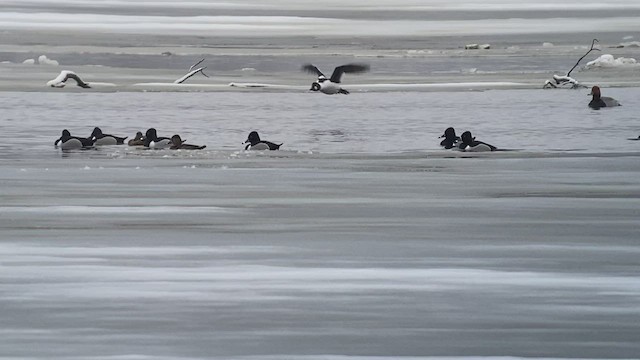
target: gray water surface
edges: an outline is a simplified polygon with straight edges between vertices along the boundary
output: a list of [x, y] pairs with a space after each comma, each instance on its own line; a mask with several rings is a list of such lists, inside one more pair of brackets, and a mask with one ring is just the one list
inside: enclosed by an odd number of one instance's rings
[[[640, 207], [639, 142], [625, 139], [638, 134], [634, 106], [639, 99], [637, 88], [604, 89], [625, 104], [621, 108], [598, 111], [588, 109], [586, 91], [504, 91], [425, 93], [356, 93], [346, 97], [291, 93], [2, 93], [4, 143], [0, 147], [0, 354], [7, 359], [327, 359], [544, 357], [549, 358], [637, 358], [640, 317], [639, 246], [637, 232]], [[52, 146], [63, 127], [86, 137], [97, 124], [106, 132], [130, 136], [153, 125], [162, 136], [179, 133], [193, 143], [208, 145], [204, 151], [152, 151], [117, 146], [66, 153]], [[513, 151], [476, 155], [440, 150], [437, 137], [448, 126], [472, 130], [478, 138]], [[265, 138], [284, 143], [282, 151], [267, 153], [240, 150], [249, 130], [258, 130]]]

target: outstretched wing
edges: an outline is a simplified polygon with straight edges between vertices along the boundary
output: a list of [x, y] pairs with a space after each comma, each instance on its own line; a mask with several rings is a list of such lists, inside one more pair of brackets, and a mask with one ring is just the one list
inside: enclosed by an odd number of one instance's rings
[[69, 79], [72, 79], [76, 81], [78, 86], [82, 87], [83, 88], [90, 88], [90, 86], [82, 80], [79, 76], [72, 72], [68, 72], [64, 78], [63, 82], [65, 82]]
[[302, 70], [307, 72], [309, 73], [316, 74], [318, 77], [323, 76], [324, 78], [324, 74], [315, 66], [311, 64], [306, 64], [302, 66]]
[[365, 64], [348, 64], [336, 67], [329, 81], [336, 83], [340, 83], [341, 79], [343, 73], [360, 73], [365, 72], [369, 70], [369, 65]]

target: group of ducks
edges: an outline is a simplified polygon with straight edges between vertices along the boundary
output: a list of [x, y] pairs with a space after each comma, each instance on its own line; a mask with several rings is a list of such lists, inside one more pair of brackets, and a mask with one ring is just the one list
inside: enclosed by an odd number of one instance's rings
[[448, 127], [440, 138], [444, 138], [440, 144], [444, 149], [455, 149], [470, 152], [481, 152], [494, 151], [499, 150], [494, 146], [489, 144], [475, 139], [472, 135], [470, 131], [463, 132], [461, 136], [457, 136], [453, 127]]
[[[444, 149], [454, 149], [472, 152], [477, 152], [494, 151], [499, 150], [494, 146], [489, 144], [475, 139], [472, 135], [470, 131], [463, 132], [461, 136], [457, 136], [454, 127], [448, 127], [440, 138], [444, 138], [440, 144]], [[598, 110], [602, 108], [621, 106], [621, 105], [617, 100], [610, 97], [605, 97], [601, 96], [601, 92], [599, 86], [593, 86], [590, 95], [592, 98], [588, 105], [592, 109]], [[640, 136], [638, 138], [640, 141]]]
[[[63, 150], [90, 148], [95, 146], [118, 145], [123, 145], [127, 137], [121, 137], [103, 133], [99, 127], [96, 127], [88, 138], [72, 136], [67, 129], [63, 129], [61, 137], [54, 142], [54, 146], [59, 147]], [[199, 150], [204, 149], [207, 145], [198, 145], [188, 144], [177, 134], [170, 137], [159, 137], [155, 128], [149, 128], [144, 135], [139, 131], [135, 136], [126, 143], [130, 146], [137, 146], [152, 149], [193, 150]], [[276, 144], [272, 142], [261, 140], [259, 134], [255, 131], [251, 131], [245, 143], [245, 150], [278, 150], [282, 144]]]
[[[339, 84], [344, 73], [358, 73], [368, 71], [370, 67], [360, 64], [349, 64], [336, 67], [332, 75], [329, 79], [313, 64], [304, 65], [303, 70], [314, 73], [318, 75], [318, 81], [313, 83], [310, 90], [322, 92], [326, 94], [349, 94], [347, 90], [342, 89]], [[200, 145], [186, 144], [177, 133], [171, 137], [158, 137], [156, 128], [149, 128], [144, 136], [141, 132], [137, 132], [136, 136], [126, 143], [130, 146], [140, 146], [151, 149], [194, 150], [204, 149], [207, 145]], [[103, 133], [99, 127], [95, 127], [89, 138], [71, 136], [70, 132], [66, 129], [62, 131], [62, 136], [53, 144], [64, 150], [71, 149], [78, 149], [104, 145], [122, 145], [127, 138]], [[455, 149], [472, 152], [498, 151], [495, 146], [475, 139], [470, 131], [463, 132], [461, 136], [457, 136], [453, 127], [448, 127], [440, 138], [444, 138], [440, 144], [445, 149]], [[278, 144], [268, 141], [261, 140], [259, 135], [256, 131], [252, 131], [245, 142], [245, 150], [278, 150], [282, 144]], [[602, 97], [599, 86], [593, 86], [590, 94], [592, 98], [588, 106], [597, 110], [601, 108], [621, 106], [618, 101], [610, 97]]]

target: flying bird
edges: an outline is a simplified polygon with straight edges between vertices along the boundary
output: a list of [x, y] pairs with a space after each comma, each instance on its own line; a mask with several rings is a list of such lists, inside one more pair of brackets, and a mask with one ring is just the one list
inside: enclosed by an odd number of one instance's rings
[[317, 67], [311, 64], [307, 64], [302, 67], [303, 72], [304, 71], [318, 75], [318, 80], [312, 83], [310, 91], [319, 91], [325, 94], [331, 95], [340, 93], [341, 94], [349, 94], [348, 91], [340, 87], [341, 78], [344, 73], [361, 73], [369, 71], [369, 65], [365, 64], [348, 64], [339, 66], [335, 68], [329, 80]]

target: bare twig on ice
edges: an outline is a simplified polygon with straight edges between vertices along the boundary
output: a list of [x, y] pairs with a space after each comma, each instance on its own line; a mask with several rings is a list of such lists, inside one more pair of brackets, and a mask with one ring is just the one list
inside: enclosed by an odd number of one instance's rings
[[600, 52], [600, 49], [594, 47], [597, 42], [598, 44], [598, 39], [593, 39], [590, 49], [581, 57], [578, 60], [574, 66], [570, 69], [566, 75], [553, 75], [553, 80], [547, 80], [542, 88], [569, 88], [573, 89], [582, 88], [586, 88], [586, 86], [582, 84], [575, 79], [570, 76], [571, 73], [588, 54], [595, 50]]
[[200, 73], [206, 77], [209, 78], [209, 76], [204, 73], [204, 71], [207, 67], [206, 66], [193, 69], [197, 66], [202, 63], [205, 59], [204, 58], [199, 61], [191, 66], [188, 73], [182, 77], [174, 81], [175, 84], [181, 84], [188, 79], [198, 73]]
[[601, 51], [600, 49], [596, 48], [594, 48], [595, 44], [599, 42], [598, 41], [597, 39], [593, 39], [592, 42], [590, 49], [583, 55], [569, 71], [566, 76], [570, 76], [571, 72], [578, 66], [581, 60], [585, 57], [591, 52], [595, 50], [597, 51]]

